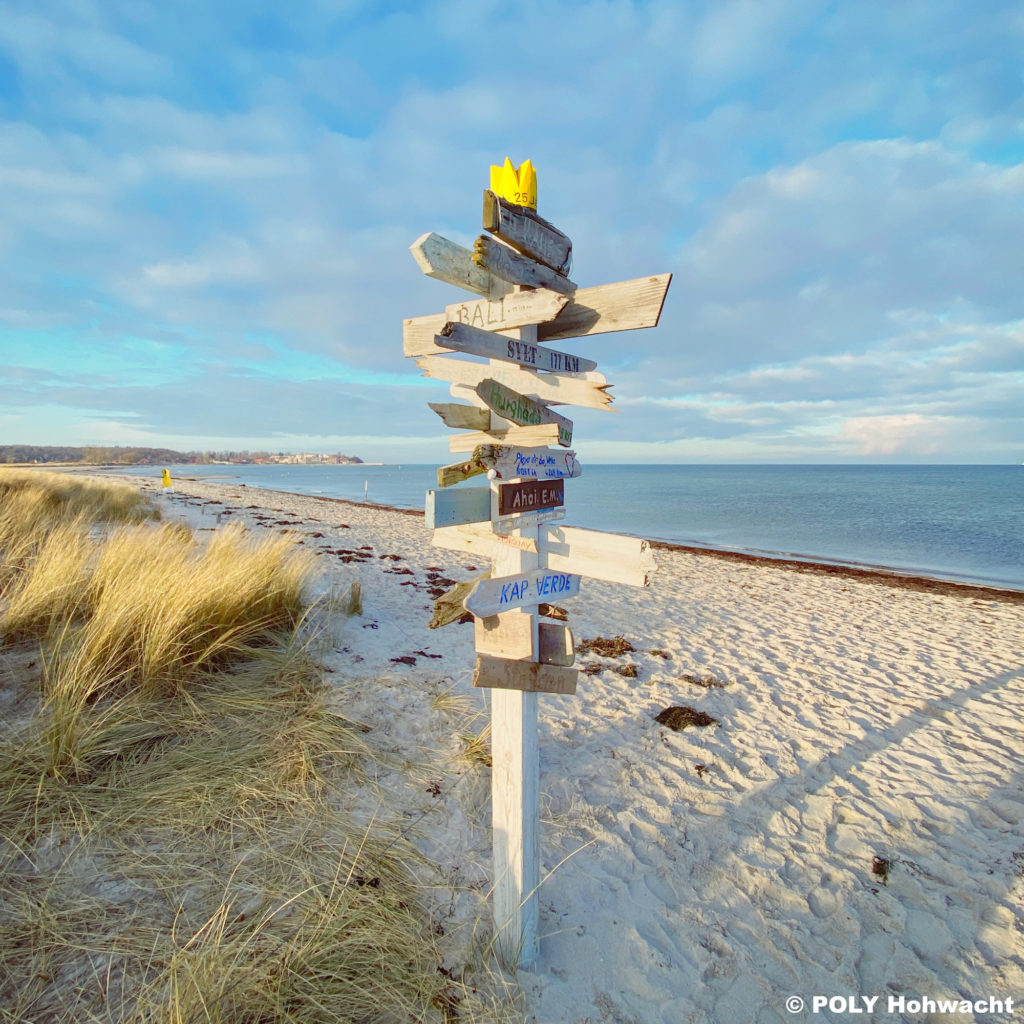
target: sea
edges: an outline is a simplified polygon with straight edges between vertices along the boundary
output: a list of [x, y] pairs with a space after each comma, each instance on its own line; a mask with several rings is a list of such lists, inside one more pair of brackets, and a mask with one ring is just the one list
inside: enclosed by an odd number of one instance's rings
[[[962, 465], [585, 465], [582, 476], [566, 482], [566, 524], [689, 545], [818, 562], [882, 568], [912, 574], [1024, 590], [1024, 466]], [[364, 501], [404, 508], [423, 508], [425, 491], [436, 487], [436, 466], [426, 465], [190, 465], [170, 468], [173, 476], [204, 478], [289, 492]], [[160, 467], [124, 467], [116, 471], [159, 479]], [[481, 486], [482, 477], [457, 486]]]

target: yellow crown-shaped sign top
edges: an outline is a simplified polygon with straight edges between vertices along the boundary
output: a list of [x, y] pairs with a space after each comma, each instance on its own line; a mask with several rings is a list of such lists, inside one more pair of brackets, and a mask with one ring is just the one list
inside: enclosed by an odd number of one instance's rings
[[490, 189], [499, 196], [515, 204], [527, 207], [535, 211], [537, 207], [537, 187], [536, 172], [530, 160], [524, 161], [517, 170], [514, 166], [507, 156], [503, 166], [490, 165]]

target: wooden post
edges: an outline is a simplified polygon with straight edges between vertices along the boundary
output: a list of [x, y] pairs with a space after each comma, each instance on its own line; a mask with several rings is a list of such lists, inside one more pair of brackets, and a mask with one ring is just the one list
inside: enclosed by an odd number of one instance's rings
[[[552, 594], [570, 598], [579, 592], [581, 575], [644, 587], [652, 565], [644, 541], [551, 524], [564, 516], [564, 481], [580, 475], [572, 444], [573, 422], [550, 409], [550, 405], [576, 405], [613, 411], [607, 381], [590, 358], [537, 345], [542, 341], [656, 326], [671, 276], [667, 274], [579, 290], [567, 277], [572, 249], [570, 238], [536, 214], [536, 175], [529, 160], [516, 169], [507, 158], [503, 167], [491, 167], [491, 190], [485, 194], [483, 228], [498, 237], [480, 236], [470, 251], [430, 232], [410, 247], [423, 272], [481, 296], [446, 308], [443, 313], [404, 320], [403, 349], [429, 377], [449, 382], [454, 403], [429, 403], [447, 426], [464, 432], [450, 436], [449, 451], [473, 455], [438, 471], [438, 491], [427, 492], [425, 519], [437, 547], [478, 552], [492, 559], [491, 577], [458, 585], [437, 600], [431, 629], [455, 620], [462, 608], [474, 614], [477, 661], [473, 684], [490, 690], [492, 723], [493, 945], [498, 958], [507, 968], [528, 967], [538, 957], [539, 807], [538, 695], [576, 693], [573, 638], [566, 626], [538, 621], [537, 604]], [[490, 486], [447, 491], [447, 487], [485, 472], [492, 478]], [[487, 364], [457, 358], [461, 353], [487, 358]]]
[[[492, 736], [492, 834], [494, 877], [493, 912], [496, 954], [505, 967], [529, 966], [537, 956], [539, 861], [539, 757], [537, 723], [538, 693], [491, 688]], [[492, 572], [494, 578], [538, 569], [538, 554], [510, 546], [495, 555]], [[532, 652], [539, 651], [537, 615], [529, 613]], [[520, 341], [536, 344], [537, 327], [519, 328]], [[498, 518], [498, 481], [492, 481], [492, 520]], [[517, 530], [514, 535], [537, 541], [540, 528]], [[493, 413], [492, 428], [503, 422]]]

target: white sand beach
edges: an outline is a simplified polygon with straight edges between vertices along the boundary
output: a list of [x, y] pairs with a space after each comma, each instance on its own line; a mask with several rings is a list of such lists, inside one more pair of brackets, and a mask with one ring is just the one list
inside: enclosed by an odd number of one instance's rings
[[[930, 591], [900, 580], [797, 568], [681, 550], [657, 549], [658, 570], [645, 590], [584, 580], [580, 596], [565, 604], [576, 642], [621, 636], [635, 649], [620, 656], [578, 655], [584, 669], [576, 696], [541, 696], [542, 869], [549, 873], [540, 890], [540, 955], [534, 968], [519, 972], [527, 1022], [587, 1024], [771, 1023], [785, 1021], [981, 1021], [1014, 1019], [1024, 989], [1024, 598], [944, 585]], [[436, 890], [440, 923], [455, 934], [479, 916], [490, 880], [489, 773], [453, 759], [468, 712], [486, 710], [486, 692], [472, 689], [473, 628], [461, 623], [429, 631], [432, 582], [469, 579], [488, 564], [432, 547], [421, 515], [175, 476], [175, 495], [155, 497], [168, 518], [183, 517], [200, 530], [239, 520], [256, 529], [291, 530], [320, 557], [320, 594], [362, 583], [363, 615], [333, 617], [325, 665], [347, 714], [370, 726], [369, 741], [407, 759], [416, 771], [377, 780], [388, 798], [375, 812], [398, 828], [414, 828], [449, 887]], [[1014, 1000], [1014, 1013], [914, 1007], [921, 1000]], [[654, 721], [669, 706], [690, 706], [718, 722], [674, 731]], [[812, 1006], [815, 997], [858, 997], [863, 1013]], [[796, 1013], [786, 1006], [794, 996], [806, 1002]]]

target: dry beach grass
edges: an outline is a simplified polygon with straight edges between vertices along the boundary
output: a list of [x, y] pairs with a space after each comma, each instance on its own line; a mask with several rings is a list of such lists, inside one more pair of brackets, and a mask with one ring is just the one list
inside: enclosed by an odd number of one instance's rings
[[500, 1017], [443, 965], [433, 921], [423, 907], [420, 854], [403, 838], [347, 813], [336, 796], [369, 785], [380, 771], [359, 727], [326, 699], [304, 601], [313, 558], [285, 536], [254, 537], [238, 525], [217, 532], [203, 545], [181, 524], [159, 525], [135, 488], [50, 474], [6, 472], [0, 474], [0, 901], [0, 1020], [254, 1024], [353, 1021], [396, 1022]]

